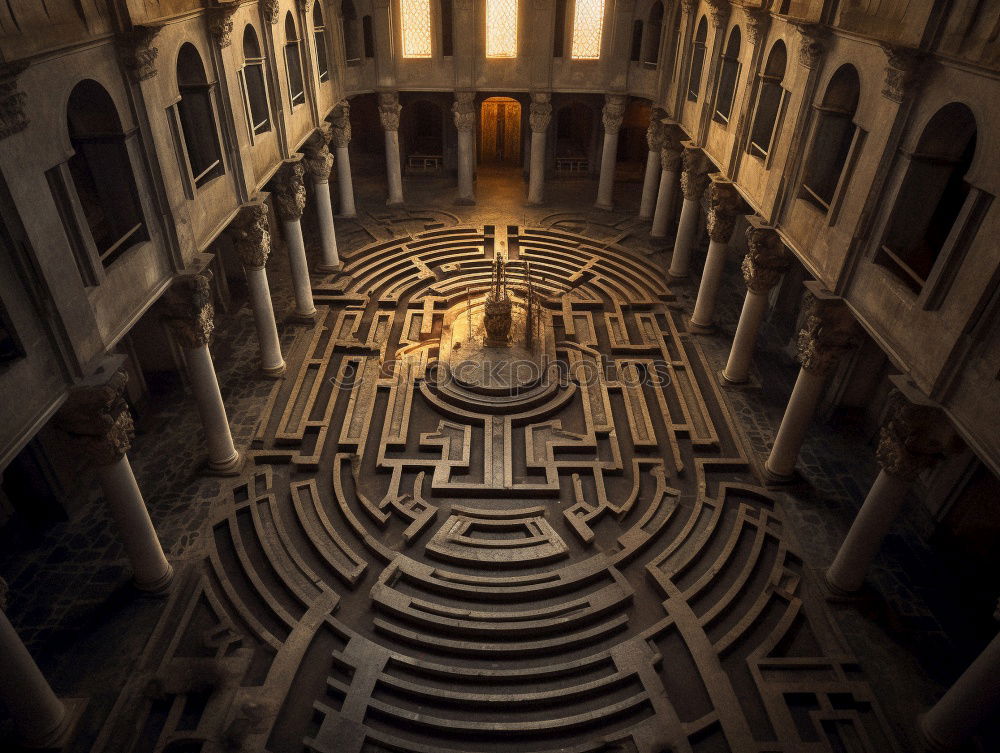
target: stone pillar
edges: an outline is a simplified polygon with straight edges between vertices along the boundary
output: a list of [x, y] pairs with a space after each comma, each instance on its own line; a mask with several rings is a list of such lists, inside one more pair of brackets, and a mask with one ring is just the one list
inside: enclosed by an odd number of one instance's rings
[[380, 92], [378, 106], [381, 124], [385, 134], [385, 150], [387, 174], [388, 198], [386, 204], [390, 207], [402, 206], [404, 202], [403, 195], [398, 131], [401, 109], [397, 92]]
[[661, 176], [661, 151], [664, 146], [666, 126], [662, 121], [668, 116], [662, 108], [655, 107], [651, 109], [649, 125], [647, 129], [647, 137], [648, 153], [639, 213], [639, 218], [649, 220], [653, 218]]
[[683, 149], [672, 128], [664, 130], [664, 144], [660, 154], [660, 165], [661, 169], [652, 226], [650, 236], [655, 239], [665, 238], [671, 221], [674, 215], [674, 204], [682, 160]]
[[938, 462], [952, 438], [949, 421], [941, 410], [927, 399], [905, 378], [891, 377], [896, 387], [889, 395], [885, 421], [881, 429], [876, 455], [880, 471], [834, 560], [826, 574], [827, 583], [835, 593], [852, 593], [860, 589], [885, 536], [902, 508], [907, 490], [920, 473]]
[[801, 368], [776, 436], [771, 452], [765, 464], [765, 471], [769, 479], [776, 482], [787, 481], [793, 478], [796, 461], [807, 430], [824, 389], [827, 376], [844, 352], [852, 347], [856, 326], [850, 312], [840, 298], [822, 289], [818, 283], [806, 283], [807, 291], [804, 303], [807, 313], [804, 329], [799, 332], [798, 357]]
[[205, 433], [208, 456], [208, 467], [211, 472], [226, 475], [235, 475], [241, 468], [241, 457], [234, 445], [225, 408], [209, 348], [209, 344], [214, 326], [214, 312], [210, 282], [210, 272], [207, 268], [180, 274], [162, 299], [163, 315], [178, 342], [183, 349], [189, 378]]
[[551, 96], [550, 92], [533, 92], [529, 113], [529, 123], [531, 130], [531, 138], [528, 201], [528, 206], [538, 206], [542, 204], [544, 196], [544, 186], [546, 162], [546, 134], [551, 121], [552, 113]]
[[618, 94], [606, 94], [602, 115], [604, 134], [601, 166], [597, 199], [595, 206], [600, 209], [609, 210], [613, 209], [613, 194], [619, 134], [622, 123], [627, 101], [627, 96]]
[[270, 239], [267, 204], [259, 198], [243, 206], [231, 226], [230, 231], [234, 246], [242, 262], [248, 285], [249, 295], [260, 347], [262, 370], [268, 377], [277, 377], [285, 372], [286, 365], [282, 356], [265, 265], [270, 253]]
[[328, 145], [332, 137], [332, 127], [324, 122], [307, 140], [303, 147], [304, 155], [303, 164], [313, 183], [321, 240], [321, 260], [316, 269], [322, 272], [332, 272], [341, 270], [341, 263], [339, 258], [329, 184], [329, 178], [334, 161]]
[[336, 107], [331, 115], [332, 133], [332, 142], [336, 150], [335, 162], [337, 170], [338, 181], [339, 215], [346, 218], [352, 218], [356, 216], [356, 212], [348, 146], [352, 135], [350, 120], [350, 107], [347, 100], [342, 100]]
[[284, 161], [272, 180], [273, 189], [272, 198], [282, 225], [288, 252], [294, 293], [296, 302], [295, 319], [309, 323], [314, 320], [316, 311], [313, 301], [308, 265], [300, 221], [306, 201], [306, 194], [303, 181], [304, 167], [302, 163], [302, 155], [296, 155]]
[[452, 108], [455, 126], [457, 130], [458, 184], [458, 195], [456, 199], [456, 204], [463, 205], [472, 205], [476, 204], [474, 190], [475, 152], [474, 130], [475, 126], [475, 92], [465, 91], [456, 93]]
[[948, 753], [962, 748], [982, 722], [1000, 712], [1000, 684], [997, 680], [1000, 675], [1000, 635], [997, 635], [937, 703], [919, 720], [920, 733], [928, 749], [937, 753]]
[[722, 373], [724, 380], [731, 384], [742, 384], [747, 381], [760, 323], [767, 308], [770, 290], [778, 283], [790, 264], [791, 259], [777, 233], [757, 216], [750, 216], [746, 233], [749, 250], [742, 263], [742, 271], [747, 287], [747, 292], [727, 363]]
[[689, 330], [706, 334], [714, 329], [714, 309], [719, 287], [724, 273], [728, 246], [734, 229], [737, 216], [742, 207], [743, 203], [733, 184], [717, 173], [710, 176], [711, 182], [708, 199], [707, 226], [710, 243], [695, 305], [689, 324]]
[[138, 589], [150, 592], [161, 592], [169, 588], [174, 572], [164, 554], [131, 468], [127, 455], [133, 434], [133, 422], [124, 394], [127, 376], [121, 365], [123, 356], [109, 360], [102, 370], [73, 390], [56, 415], [56, 425], [68, 435], [73, 443], [96, 468], [97, 475], [109, 510], [133, 571], [133, 582]]
[[683, 165], [681, 176], [681, 186], [684, 198], [670, 266], [667, 273], [675, 279], [686, 278], [689, 272], [690, 258], [697, 237], [701, 198], [709, 182], [710, 163], [702, 150], [688, 142], [683, 142], [684, 149], [682, 157]]

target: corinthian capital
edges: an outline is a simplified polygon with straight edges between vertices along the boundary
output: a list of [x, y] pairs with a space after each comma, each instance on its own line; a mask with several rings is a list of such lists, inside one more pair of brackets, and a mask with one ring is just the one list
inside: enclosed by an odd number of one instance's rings
[[827, 28], [819, 24], [805, 23], [797, 23], [796, 26], [802, 38], [798, 53], [799, 64], [811, 69], [816, 68], [826, 49], [824, 41], [828, 33]]
[[277, 23], [280, 13], [280, 0], [259, 0], [259, 6], [263, 19], [267, 22], [273, 25]]
[[75, 446], [95, 465], [110, 465], [123, 458], [130, 448], [134, 431], [133, 420], [124, 396], [127, 374], [121, 364], [123, 357], [118, 357], [97, 374], [70, 391], [69, 396], [56, 414], [56, 426], [67, 434]]
[[211, 271], [205, 268], [179, 274], [164, 294], [160, 304], [162, 316], [181, 345], [186, 348], [197, 348], [210, 342], [214, 326], [214, 308], [210, 283]]
[[912, 480], [924, 470], [933, 466], [945, 455], [956, 438], [947, 417], [940, 408], [922, 396], [915, 387], [903, 378], [898, 377], [893, 380], [896, 385], [888, 397], [885, 419], [880, 431], [879, 442], [876, 451], [876, 458], [881, 469], [887, 473]]
[[18, 87], [17, 78], [28, 66], [27, 61], [20, 61], [13, 63], [0, 63], [0, 139], [5, 138], [26, 128], [29, 122], [24, 109], [26, 96]]
[[807, 285], [807, 292], [804, 299], [804, 305], [806, 313], [804, 325], [798, 336], [798, 360], [804, 370], [821, 375], [827, 374], [837, 363], [843, 354], [855, 346], [856, 324], [851, 313], [841, 298], [821, 289], [818, 284]]
[[160, 25], [137, 25], [130, 30], [119, 35], [117, 39], [117, 44], [122, 61], [132, 80], [137, 83], [154, 77], [157, 73], [155, 65], [158, 54], [158, 48], [153, 45], [153, 41], [164, 26]]
[[782, 276], [790, 266], [791, 258], [777, 232], [757, 216], [749, 216], [746, 232], [748, 251], [743, 260], [741, 269], [748, 289], [756, 293], [765, 294], [779, 282]]
[[456, 129], [460, 131], [472, 131], [475, 125], [475, 92], [467, 91], [463, 91], [455, 93], [455, 100], [452, 106], [453, 117]]
[[258, 198], [242, 206], [230, 225], [229, 230], [234, 247], [240, 257], [243, 266], [249, 269], [258, 269], [266, 266], [271, 246], [268, 218], [268, 207], [262, 198]]
[[212, 6], [207, 9], [205, 17], [209, 32], [220, 50], [231, 45], [231, 35], [234, 26], [233, 17], [241, 4], [239, 0], [233, 2]]
[[681, 177], [681, 186], [684, 198], [694, 201], [700, 200], [709, 182], [709, 174], [712, 168], [711, 164], [701, 148], [693, 145], [689, 142], [683, 142], [682, 162], [683, 166]]
[[303, 162], [305, 169], [315, 181], [328, 181], [334, 162], [334, 158], [329, 149], [329, 144], [333, 136], [333, 127], [328, 123], [323, 122], [307, 140], [303, 146], [304, 157]]
[[402, 108], [398, 100], [398, 92], [381, 92], [378, 96], [379, 102], [378, 106], [381, 125], [384, 131], [397, 131], [399, 127], [400, 113]]
[[302, 215], [306, 201], [306, 192], [303, 180], [304, 168], [301, 154], [285, 160], [272, 179], [273, 192], [272, 197], [280, 219], [284, 221], [294, 221], [299, 219]]
[[927, 67], [925, 54], [915, 49], [900, 47], [883, 43], [881, 45], [887, 57], [884, 86], [882, 90], [882, 95], [894, 102], [901, 103], [906, 97], [915, 93], [924, 82]]
[[727, 25], [731, 10], [729, 0], [708, 0], [710, 18], [714, 28], [719, 29], [723, 29]]
[[553, 108], [551, 104], [551, 94], [548, 92], [534, 92], [532, 95], [532, 101], [529, 108], [529, 124], [532, 132], [537, 133], [545, 132], [550, 124]]
[[649, 151], [657, 151], [663, 149], [667, 129], [666, 125], [662, 122], [667, 116], [666, 111], [658, 107], [653, 107], [650, 113], [650, 121], [647, 130], [646, 138]]
[[714, 174], [710, 176], [711, 183], [708, 196], [707, 221], [707, 229], [710, 239], [718, 243], [728, 243], [734, 230], [736, 218], [743, 206], [742, 200], [732, 183], [718, 174]]
[[602, 119], [605, 133], [613, 135], [618, 133], [622, 124], [627, 101], [626, 95], [612, 94], [605, 94], [605, 104], [602, 110]]
[[347, 147], [351, 139], [352, 133], [350, 119], [350, 103], [345, 99], [337, 103], [330, 117], [330, 121], [333, 129], [332, 138], [335, 147], [340, 148]]

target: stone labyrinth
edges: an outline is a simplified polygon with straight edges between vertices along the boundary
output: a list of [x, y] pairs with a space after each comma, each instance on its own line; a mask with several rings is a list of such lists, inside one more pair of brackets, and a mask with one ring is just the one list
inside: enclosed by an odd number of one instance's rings
[[[290, 373], [272, 392], [246, 474], [215, 509], [203, 560], [186, 570], [134, 678], [121, 696], [98, 750], [183, 752], [228, 750], [335, 753], [529, 751], [661, 753], [667, 751], [887, 751], [895, 749], [866, 680], [828, 621], [771, 496], [754, 484], [740, 440], [699, 347], [687, 333], [658, 270], [610, 237], [600, 242], [557, 223], [544, 227], [431, 228], [359, 250], [346, 260], [344, 271], [315, 285], [320, 321], [289, 356]], [[496, 252], [505, 255], [515, 310], [523, 303], [524, 267], [529, 261], [540, 302], [538, 338], [500, 350], [477, 346], [477, 319]]]

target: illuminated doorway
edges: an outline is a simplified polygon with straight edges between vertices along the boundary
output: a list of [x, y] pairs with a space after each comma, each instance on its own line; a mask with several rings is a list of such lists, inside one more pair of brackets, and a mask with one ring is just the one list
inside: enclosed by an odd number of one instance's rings
[[481, 109], [479, 142], [480, 163], [487, 164], [513, 166], [519, 165], [521, 160], [521, 105], [517, 100], [506, 97], [491, 97], [483, 102]]

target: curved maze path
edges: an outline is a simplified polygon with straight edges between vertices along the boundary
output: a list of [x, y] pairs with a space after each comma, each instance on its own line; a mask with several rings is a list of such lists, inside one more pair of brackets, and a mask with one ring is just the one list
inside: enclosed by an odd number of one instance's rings
[[[895, 749], [861, 670], [834, 632], [792, 546], [775, 500], [752, 482], [747, 459], [698, 345], [686, 333], [657, 270], [613, 242], [598, 242], [555, 225], [436, 229], [371, 245], [350, 256], [343, 272], [315, 286], [321, 324], [300, 340], [288, 377], [275, 388], [247, 474], [213, 510], [207, 554], [181, 580], [134, 679], [125, 690], [98, 749], [183, 752], [229, 750], [332, 753], [542, 751], [584, 752], [745, 751], [799, 753]], [[466, 300], [487, 283], [494, 250], [505, 249], [515, 286], [528, 260], [544, 298], [545, 349], [568, 366], [568, 379], [526, 384], [509, 393], [447, 381], [431, 365], [452, 347]]]

